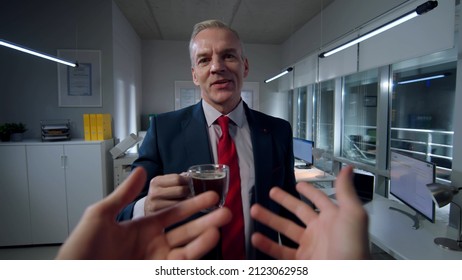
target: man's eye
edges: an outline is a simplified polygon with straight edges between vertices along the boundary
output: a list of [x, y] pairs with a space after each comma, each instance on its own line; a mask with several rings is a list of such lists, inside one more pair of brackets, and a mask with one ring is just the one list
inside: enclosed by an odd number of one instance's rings
[[205, 64], [209, 62], [210, 60], [207, 58], [202, 58], [198, 60], [198, 64]]
[[225, 59], [230, 60], [234, 59], [237, 57], [235, 55], [231, 54], [226, 54], [224, 57]]

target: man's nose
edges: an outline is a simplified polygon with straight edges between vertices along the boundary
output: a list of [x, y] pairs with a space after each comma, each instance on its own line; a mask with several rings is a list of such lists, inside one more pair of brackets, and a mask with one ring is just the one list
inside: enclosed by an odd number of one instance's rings
[[223, 60], [219, 59], [214, 59], [212, 60], [211, 71], [213, 73], [218, 72], [222, 72], [225, 68]]

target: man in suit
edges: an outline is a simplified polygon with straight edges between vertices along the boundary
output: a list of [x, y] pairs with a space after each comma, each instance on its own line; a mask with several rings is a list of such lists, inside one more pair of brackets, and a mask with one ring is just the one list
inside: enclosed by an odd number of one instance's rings
[[[200, 87], [202, 100], [198, 104], [176, 111], [158, 115], [152, 119], [148, 132], [139, 151], [139, 158], [134, 162], [133, 167], [142, 166], [147, 170], [148, 178], [144, 189], [137, 200], [126, 207], [119, 215], [119, 221], [146, 215], [177, 203], [189, 196], [188, 178], [180, 174], [193, 165], [218, 162], [217, 145], [222, 134], [221, 127], [215, 122], [222, 114], [230, 119], [230, 134], [235, 144], [238, 156], [245, 238], [245, 259], [263, 259], [269, 257], [252, 247], [250, 239], [252, 233], [256, 231], [261, 232], [271, 239], [276, 241], [280, 238], [286, 244], [291, 244], [284, 236], [280, 237], [277, 232], [251, 219], [250, 214], [250, 206], [257, 203], [277, 214], [298, 222], [295, 216], [269, 198], [269, 191], [274, 186], [278, 186], [292, 195], [299, 196], [295, 189], [294, 163], [292, 145], [292, 132], [289, 122], [250, 109], [240, 97], [244, 78], [248, 76], [249, 66], [242, 44], [237, 33], [220, 21], [212, 20], [195, 24], [189, 47], [192, 66], [192, 75], [194, 83]], [[205, 258], [221, 259], [222, 251], [218, 247]]]

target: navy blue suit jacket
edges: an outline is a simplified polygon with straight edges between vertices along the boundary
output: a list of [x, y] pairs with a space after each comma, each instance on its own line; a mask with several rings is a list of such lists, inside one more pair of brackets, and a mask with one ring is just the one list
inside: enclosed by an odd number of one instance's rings
[[[134, 162], [133, 167], [142, 166], [146, 169], [148, 176], [146, 184], [138, 199], [146, 196], [149, 187], [149, 183], [152, 178], [159, 175], [184, 172], [192, 165], [214, 162], [208, 134], [207, 125], [203, 111], [201, 102], [195, 105], [180, 110], [158, 115], [153, 118], [142, 145], [139, 150], [139, 158]], [[255, 170], [255, 184], [251, 192], [251, 204], [258, 203], [274, 212], [298, 222], [296, 218], [269, 198], [269, 191], [274, 186], [278, 186], [295, 196], [300, 197], [295, 189], [294, 163], [292, 141], [292, 130], [290, 124], [284, 120], [266, 115], [260, 112], [250, 109], [244, 102], [244, 108], [251, 133]], [[259, 223], [255, 222], [254, 229], [277, 241], [278, 233]], [[118, 220], [126, 220], [132, 217], [134, 201], [120, 213]], [[255, 250], [251, 259], [265, 259], [269, 257]], [[212, 251], [207, 258], [219, 258], [221, 253]], [[289, 241], [283, 237], [284, 242]]]

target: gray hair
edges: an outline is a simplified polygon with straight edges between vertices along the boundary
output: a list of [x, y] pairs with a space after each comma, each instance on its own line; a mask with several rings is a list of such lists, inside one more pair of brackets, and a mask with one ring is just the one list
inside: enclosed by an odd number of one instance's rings
[[241, 57], [243, 59], [245, 58], [243, 45], [239, 35], [235, 30], [231, 28], [223, 22], [219, 20], [211, 19], [213, 20], [206, 20], [195, 24], [192, 32], [190, 41], [189, 46], [189, 50], [191, 61], [192, 66], [194, 66], [193, 49], [194, 40], [198, 33], [199, 33], [204, 30], [212, 28], [224, 29], [230, 31], [236, 36], [240, 43], [242, 52]]

